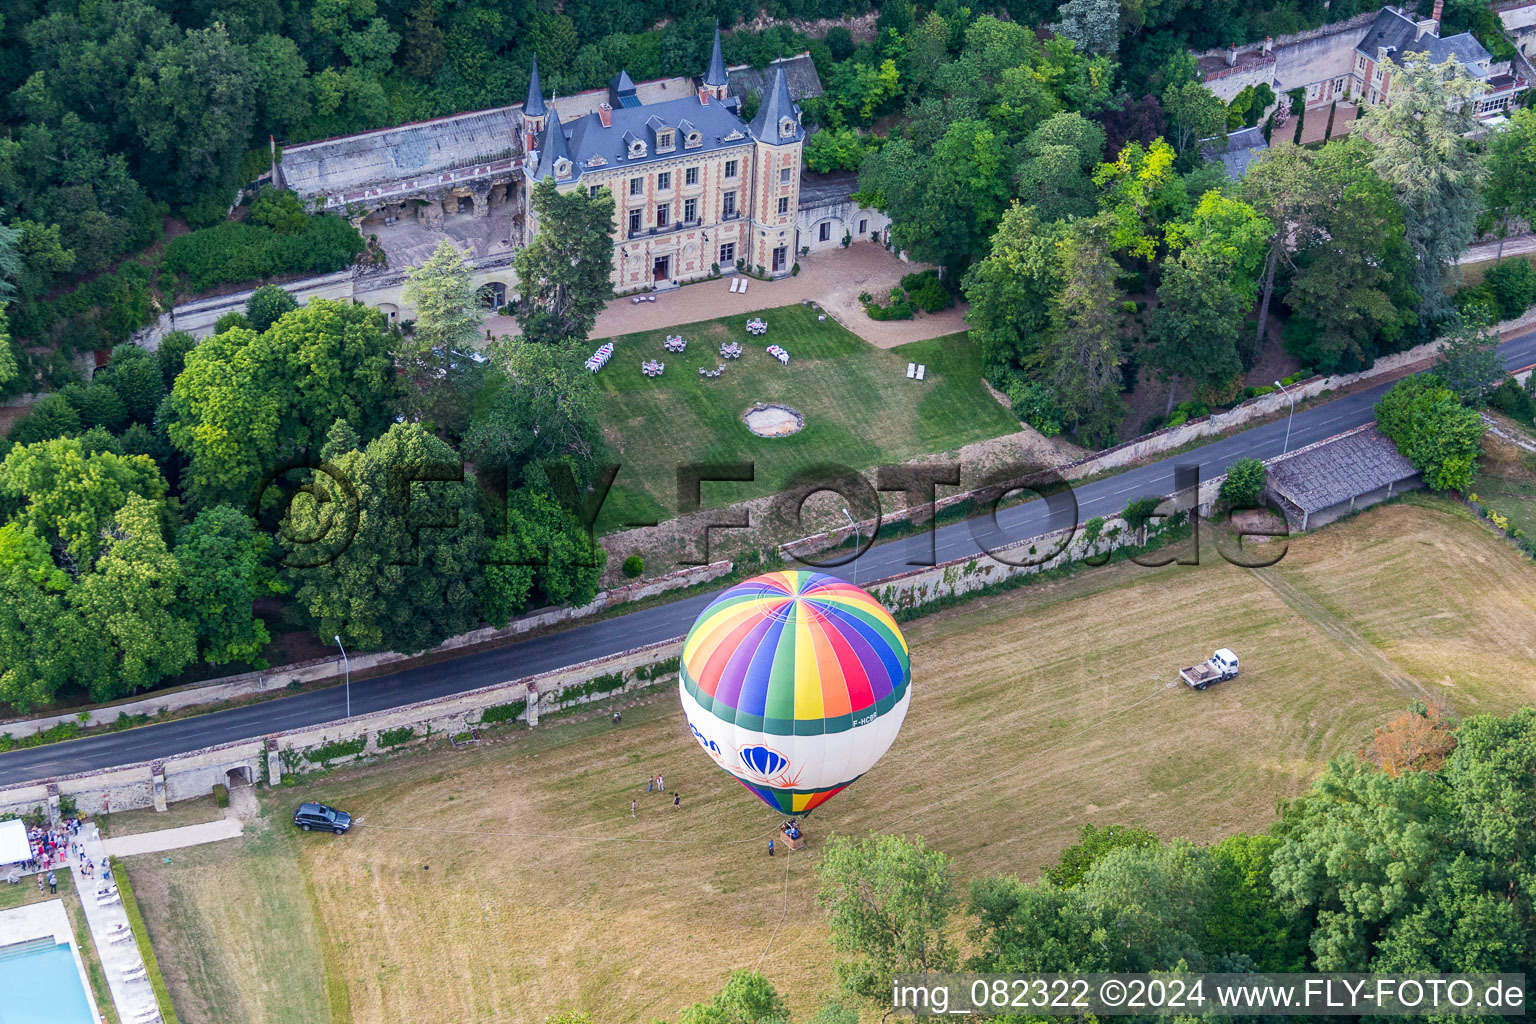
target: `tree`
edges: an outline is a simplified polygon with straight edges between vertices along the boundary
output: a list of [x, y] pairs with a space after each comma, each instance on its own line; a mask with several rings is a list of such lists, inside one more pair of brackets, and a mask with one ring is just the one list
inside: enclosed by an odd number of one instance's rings
[[1076, 221], [1058, 246], [1062, 284], [1051, 305], [1051, 350], [1048, 356], [1050, 380], [1066, 418], [1082, 442], [1096, 447], [1111, 443], [1125, 407], [1119, 395], [1121, 380], [1119, 369], [1123, 359], [1117, 310], [1116, 265], [1109, 255], [1107, 224], [1102, 217], [1089, 221]]
[[185, 331], [174, 331], [162, 338], [156, 350], [156, 358], [160, 368], [165, 389], [169, 391], [184, 367], [187, 354], [197, 345], [197, 340]]
[[1309, 795], [1289, 805], [1281, 827], [1282, 843], [1273, 853], [1273, 882], [1280, 905], [1309, 924], [1316, 971], [1460, 970], [1498, 970], [1520, 946], [1510, 902], [1492, 896], [1482, 865], [1472, 860], [1455, 861], [1466, 845], [1458, 839], [1453, 791], [1431, 773], [1410, 772], [1394, 777], [1375, 770], [1363, 762], [1340, 759], [1331, 762]]
[[575, 515], [542, 488], [525, 488], [514, 493], [507, 502], [505, 531], [490, 542], [486, 556], [485, 580], [482, 592], [482, 617], [498, 629], [523, 610], [537, 597], [544, 605], [581, 607], [591, 602], [597, 593], [608, 552], [595, 545]]
[[[1167, 378], [1190, 380], [1197, 398], [1210, 403], [1229, 400], [1235, 392], [1242, 367], [1240, 345], [1245, 317], [1255, 303], [1257, 276], [1272, 226], [1250, 206], [1213, 190], [1203, 195], [1189, 220], [1171, 223], [1166, 231], [1171, 256], [1164, 264], [1157, 309], [1148, 335], [1153, 344], [1152, 360]], [[1170, 386], [1168, 403], [1171, 410], [1174, 389]]]
[[218, 665], [233, 661], [254, 662], [270, 638], [264, 623], [253, 615], [254, 600], [281, 591], [264, 559], [271, 542], [248, 515], [225, 504], [204, 510], [178, 532], [174, 552], [183, 584], [178, 615], [194, 625], [204, 661]]
[[62, 686], [97, 675], [103, 652], [98, 638], [75, 606], [76, 581], [52, 561], [48, 542], [22, 523], [12, 522], [0, 527], [0, 701], [21, 712], [50, 703]]
[[134, 497], [155, 501], [165, 496], [165, 484], [153, 462], [145, 456], [120, 456], [105, 452], [86, 454], [79, 439], [59, 439], [13, 448], [0, 465], [0, 492], [22, 501], [15, 520], [52, 544], [63, 567], [77, 577], [89, 572], [107, 541], [108, 528], [119, 511]]
[[86, 682], [93, 700], [106, 700], [148, 688], [164, 678], [179, 673], [196, 659], [197, 645], [193, 623], [179, 614], [178, 591], [182, 582], [181, 572], [161, 533], [162, 512], [156, 503], [135, 493], [116, 514], [107, 545], [93, 571], [80, 582], [79, 603], [87, 623], [110, 647], [108, 670]]
[[197, 506], [228, 503], [247, 508], [262, 475], [319, 447], [323, 432], [338, 418], [348, 419], [365, 439], [376, 436], [392, 417], [398, 392], [390, 356], [392, 337], [379, 312], [359, 305], [316, 299], [273, 324], [265, 333], [239, 328], [209, 338], [186, 354], [186, 365], [170, 391], [170, 441], [190, 458], [182, 485]]
[[1218, 492], [1218, 501], [1228, 509], [1247, 509], [1258, 508], [1267, 480], [1267, 471], [1263, 462], [1253, 458], [1241, 458], [1230, 464]]
[[1121, 5], [1119, 0], [1067, 0], [1058, 10], [1060, 21], [1054, 28], [1057, 33], [1071, 40], [1083, 50], [1094, 53], [1112, 52], [1117, 48], [1119, 40]]
[[108, 365], [97, 373], [94, 380], [111, 388], [121, 400], [128, 420], [137, 423], [150, 423], [166, 392], [159, 367], [152, 353], [130, 342], [121, 344], [114, 348]]
[[468, 402], [464, 386], [481, 331], [482, 315], [472, 281], [472, 268], [463, 251], [445, 238], [421, 266], [409, 269], [402, 298], [416, 310], [415, 326], [409, 335], [400, 335], [396, 348], [396, 361], [406, 372], [408, 404], [416, 418], [429, 415], [440, 424], [459, 421]]
[[1351, 141], [1319, 154], [1314, 163], [1318, 207], [1309, 215], [1313, 233], [1297, 240], [1296, 267], [1288, 299], [1294, 314], [1285, 331], [1286, 346], [1293, 354], [1325, 373], [1367, 367], [1379, 351], [1395, 348], [1416, 321], [1413, 254], [1405, 236], [1404, 211], [1388, 185], [1368, 166], [1369, 150]]
[[1536, 110], [1526, 107], [1514, 112], [1507, 127], [1489, 136], [1487, 144], [1487, 174], [1483, 190], [1488, 215], [1493, 219], [1499, 243], [1498, 257], [1502, 259], [1503, 242], [1514, 224], [1536, 225]]
[[1391, 102], [1368, 105], [1361, 110], [1358, 132], [1375, 143], [1372, 168], [1390, 187], [1404, 211], [1407, 239], [1415, 258], [1413, 286], [1423, 315], [1433, 317], [1445, 311], [1448, 301], [1443, 288], [1447, 273], [1468, 246], [1480, 204], [1477, 192], [1480, 166], [1465, 137], [1476, 125], [1471, 102], [1476, 86], [1457, 62], [1435, 64], [1427, 53], [1408, 52], [1392, 68]]
[[1363, 755], [1379, 769], [1394, 777], [1405, 771], [1437, 771], [1441, 769], [1456, 745], [1455, 724], [1448, 716], [1446, 709], [1440, 704], [1425, 705], [1415, 700], [1415, 706], [1375, 729], [1371, 743]]
[[952, 969], [958, 957], [946, 933], [957, 902], [952, 869], [944, 853], [926, 848], [922, 840], [874, 833], [866, 838], [834, 837], [827, 843], [817, 870], [820, 881], [818, 900], [828, 914], [833, 949], [853, 956], [838, 964], [838, 975], [845, 989], [873, 999], [888, 989], [891, 974]]
[[1375, 406], [1378, 429], [1394, 441], [1399, 451], [1422, 474], [1426, 484], [1434, 490], [1467, 490], [1475, 473], [1483, 427], [1478, 411], [1467, 407], [1434, 373], [1424, 373], [1407, 378], [1394, 385]]
[[574, 344], [539, 343], [508, 336], [492, 344], [493, 368], [477, 398], [473, 418], [464, 438], [465, 451], [479, 466], [504, 471], [509, 481], [520, 481], [528, 465], [569, 456], [586, 473], [602, 438], [597, 424], [598, 394], [596, 383], [583, 366], [584, 354]]
[[679, 1017], [679, 1024], [789, 1024], [790, 1016], [787, 1004], [766, 977], [755, 971], [738, 970], [733, 972], [723, 988], [709, 1003], [699, 1003], [685, 1009]]
[[990, 254], [967, 271], [962, 287], [971, 306], [965, 317], [995, 383], [999, 371], [1037, 365], [1037, 356], [1046, 343], [1050, 324], [1050, 305], [1060, 284], [1062, 267], [1058, 247], [1067, 230], [1065, 225], [1043, 224], [1034, 208], [1014, 203], [1008, 208], [992, 238]]
[[13, 425], [7, 435], [7, 440], [17, 445], [27, 445], [78, 433], [82, 428], [79, 415], [63, 394], [55, 393], [44, 396], [31, 406], [27, 413]]
[[256, 76], [245, 49], [232, 43], [223, 25], [217, 22], [206, 29], [187, 30], [182, 38], [150, 53], [135, 68], [122, 99], [149, 158], [140, 167], [140, 175], [158, 183], [169, 198], [187, 203], [216, 187], [229, 188], [255, 119]]
[[816, 173], [824, 173], [841, 170], [846, 171], [857, 171], [870, 149], [859, 132], [852, 128], [831, 129], [824, 128], [809, 136], [804, 145], [804, 160], [806, 169]]
[[7, 394], [20, 386], [18, 362], [9, 329], [4, 303], [0, 301], [0, 394]]
[[419, 424], [397, 424], [362, 450], [341, 451], [334, 431], [325, 445], [336, 474], [315, 474], [311, 492], [295, 496], [279, 534], [286, 554], [285, 582], [292, 587], [292, 602], [319, 636], [341, 635], [348, 646], [364, 650], [388, 649], [408, 653], [426, 650], [477, 625], [484, 534], [472, 476], [465, 474], [458, 453]]
[[521, 300], [517, 315], [524, 337], [531, 342], [585, 341], [612, 292], [614, 199], [606, 189], [590, 197], [584, 188], [562, 193], [548, 177], [533, 188], [531, 203], [538, 230], [532, 242], [517, 253], [513, 263], [518, 277]]
[[987, 121], [968, 119], [951, 123], [929, 156], [921, 156], [907, 140], [894, 140], [866, 161], [860, 173], [860, 191], [891, 216], [893, 244], [920, 260], [935, 263], [958, 273], [983, 252], [1009, 200], [1009, 162], [1003, 140]]
[[1101, 189], [1100, 204], [1109, 233], [1106, 243], [1110, 251], [1149, 261], [1157, 256], [1162, 226], [1184, 211], [1178, 207], [1187, 206], [1187, 196], [1173, 167], [1176, 154], [1165, 141], [1158, 139], [1146, 148], [1137, 143], [1128, 143], [1113, 161], [1101, 165], [1094, 175], [1094, 184]]
[[277, 285], [263, 285], [253, 292], [245, 307], [245, 316], [250, 328], [260, 333], [265, 331], [286, 313], [299, 308], [299, 304], [287, 290]]
[[1478, 406], [1483, 404], [1490, 392], [1507, 378], [1503, 362], [1497, 351], [1498, 337], [1486, 328], [1463, 321], [1455, 324], [1445, 336], [1433, 372], [1466, 406]]
[[1087, 824], [1080, 827], [1078, 842], [1064, 849], [1059, 856], [1057, 864], [1044, 870], [1044, 878], [1057, 888], [1071, 888], [1079, 885], [1092, 867], [1110, 851], [1122, 848], [1145, 848], [1157, 845], [1158, 838], [1148, 830], [1124, 826], [1106, 826], [1102, 828]]
[[1095, 188], [1092, 176], [1102, 157], [1105, 135], [1101, 126], [1075, 112], [1057, 114], [1049, 118], [1027, 136], [1023, 144], [1024, 159], [1019, 168], [1020, 192], [1030, 197], [1043, 220], [1057, 220], [1069, 216], [1089, 216], [1093, 213]]
[[1185, 155], [1196, 142], [1211, 138], [1225, 141], [1227, 118], [1227, 106], [1202, 83], [1197, 81], [1187, 81], [1176, 85], [1170, 85], [1162, 97], [1162, 104], [1172, 130], [1175, 147], [1180, 156]]

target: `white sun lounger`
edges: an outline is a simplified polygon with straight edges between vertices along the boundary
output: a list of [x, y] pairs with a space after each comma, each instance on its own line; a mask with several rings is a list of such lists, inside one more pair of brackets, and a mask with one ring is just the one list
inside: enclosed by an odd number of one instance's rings
[[98, 897], [97, 902], [99, 907], [103, 907], [122, 902], [120, 896], [113, 894], [108, 896]]
[[141, 963], [141, 964], [121, 970], [120, 975], [124, 981], [141, 979], [147, 976], [147, 967]]
[[906, 377], [909, 379], [915, 379], [916, 375], [916, 364], [909, 362], [906, 371]]
[[738, 277], [733, 277], [730, 282], [729, 291], [733, 294], [738, 293], [742, 279]]
[[120, 932], [114, 933], [110, 936], [108, 941], [113, 944], [124, 943], [133, 941], [134, 937], [131, 931], [124, 930]]
[[741, 284], [740, 289], [740, 293], [745, 294], [748, 289], [748, 280], [745, 278], [741, 278], [740, 281]]
[[920, 381], [925, 380], [926, 368], [925, 364], [919, 364], [917, 368], [916, 379]]

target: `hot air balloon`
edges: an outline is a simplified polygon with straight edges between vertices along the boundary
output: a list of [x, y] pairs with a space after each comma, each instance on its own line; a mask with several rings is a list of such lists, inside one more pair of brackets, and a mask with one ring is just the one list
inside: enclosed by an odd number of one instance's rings
[[907, 643], [889, 613], [863, 589], [826, 574], [799, 570], [766, 573], [729, 588], [701, 613], [686, 638], [680, 661], [680, 698], [692, 734], [715, 762], [776, 811], [797, 816], [813, 810], [868, 771], [893, 744], [910, 703], [910, 661]]

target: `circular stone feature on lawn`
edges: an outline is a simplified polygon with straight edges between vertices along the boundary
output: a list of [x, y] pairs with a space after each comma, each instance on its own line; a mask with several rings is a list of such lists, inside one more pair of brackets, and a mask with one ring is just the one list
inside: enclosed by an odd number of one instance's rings
[[743, 418], [750, 431], [762, 437], [782, 437], [796, 433], [805, 426], [803, 415], [793, 408], [777, 404], [758, 404], [747, 410]]

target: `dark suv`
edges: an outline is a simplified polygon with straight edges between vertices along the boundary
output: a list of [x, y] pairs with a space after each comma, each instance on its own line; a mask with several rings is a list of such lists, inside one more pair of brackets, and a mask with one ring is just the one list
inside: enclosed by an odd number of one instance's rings
[[340, 834], [349, 830], [352, 825], [351, 815], [325, 805], [314, 803], [304, 803], [294, 813], [294, 823], [304, 831], [317, 830], [325, 830]]

